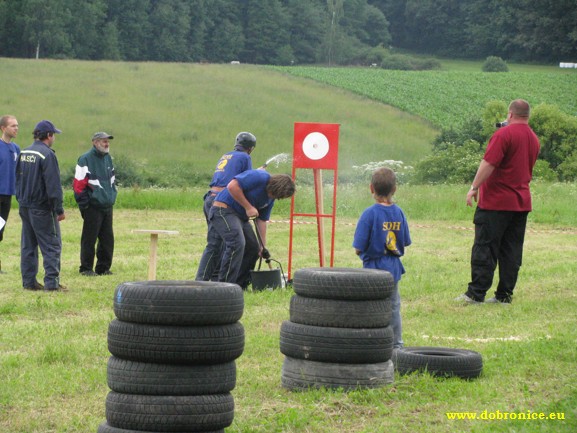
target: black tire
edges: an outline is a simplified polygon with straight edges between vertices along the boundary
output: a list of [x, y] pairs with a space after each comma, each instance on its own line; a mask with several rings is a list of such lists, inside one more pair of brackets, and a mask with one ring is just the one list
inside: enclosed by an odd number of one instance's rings
[[[97, 433], [160, 433], [158, 432], [147, 432], [140, 430], [128, 430], [114, 427], [110, 426], [107, 422], [103, 422], [98, 428]], [[186, 432], [189, 433], [225, 433], [225, 429], [218, 429], [220, 430], [215, 430], [208, 432]]]
[[106, 399], [106, 420], [110, 426], [123, 429], [150, 432], [203, 432], [224, 429], [232, 424], [234, 417], [234, 401], [231, 393], [225, 394], [190, 396], [149, 396], [125, 394], [110, 392]]
[[216, 282], [190, 281], [141, 281], [120, 283], [115, 290], [114, 297], [114, 312], [117, 318], [123, 321], [136, 323], [166, 325], [218, 325], [235, 323], [242, 317], [244, 305], [243, 293], [241, 288], [236, 284]]
[[284, 321], [281, 326], [280, 341], [280, 352], [292, 358], [323, 362], [344, 363], [357, 364], [387, 362], [391, 357], [393, 346], [393, 332], [391, 327], [364, 329], [322, 327], [298, 324], [288, 321]]
[[382, 363], [362, 364], [351, 364], [318, 362], [285, 357], [283, 364], [281, 382], [283, 387], [290, 390], [305, 390], [311, 388], [319, 389], [323, 388], [351, 390], [362, 388], [378, 388], [394, 382], [394, 367], [391, 360]]
[[240, 322], [227, 325], [201, 326], [178, 326], [148, 325], [125, 322], [115, 319], [110, 322], [108, 332], [108, 349], [112, 355], [128, 360], [164, 364], [215, 364], [233, 361], [242, 355], [244, 347], [244, 328]]
[[311, 298], [295, 295], [291, 298], [290, 307], [290, 322], [316, 326], [346, 328], [374, 328], [385, 327], [389, 325], [391, 318], [391, 300], [348, 301], [325, 299]]
[[348, 300], [367, 300], [388, 299], [394, 288], [394, 279], [389, 272], [375, 269], [353, 268], [322, 268], [305, 268], [297, 270], [294, 275], [293, 282], [294, 291], [301, 296], [316, 298]]
[[483, 365], [482, 356], [477, 352], [469, 350], [438, 347], [405, 347], [394, 351], [393, 360], [396, 370], [401, 374], [405, 374], [417, 371], [426, 371], [434, 376], [454, 376], [467, 379], [477, 377], [481, 374]]
[[110, 389], [119, 393], [149, 395], [187, 395], [218, 394], [227, 393], [234, 389], [236, 382], [236, 366], [234, 361], [220, 364], [208, 365], [180, 365], [147, 363], [131, 361], [111, 356], [107, 366], [107, 382]]

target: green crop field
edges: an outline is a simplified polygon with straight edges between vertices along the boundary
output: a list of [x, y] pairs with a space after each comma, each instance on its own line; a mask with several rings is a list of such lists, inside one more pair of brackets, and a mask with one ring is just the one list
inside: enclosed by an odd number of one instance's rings
[[453, 70], [412, 72], [383, 70], [375, 68], [340, 68], [287, 67], [274, 69], [293, 75], [308, 78], [336, 87], [343, 88], [427, 119], [438, 128], [456, 126], [471, 116], [479, 116], [485, 104], [491, 100], [499, 100], [506, 103], [517, 98], [527, 99], [531, 105], [546, 104], [557, 105], [563, 111], [572, 115], [577, 115], [577, 99], [574, 92], [577, 87], [577, 71], [552, 68], [535, 72], [525, 70], [502, 73], [486, 73], [478, 71]]

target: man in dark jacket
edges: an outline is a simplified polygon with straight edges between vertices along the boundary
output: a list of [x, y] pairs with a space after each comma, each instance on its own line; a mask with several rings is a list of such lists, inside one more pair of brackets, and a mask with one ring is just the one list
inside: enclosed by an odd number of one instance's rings
[[[112, 263], [114, 248], [113, 219], [113, 208], [117, 195], [117, 191], [115, 183], [115, 172], [112, 159], [109, 153], [110, 141], [114, 137], [106, 132], [98, 132], [93, 135], [92, 140], [93, 147], [87, 152], [81, 155], [76, 166], [75, 177], [73, 183], [74, 195], [84, 221], [81, 238], [80, 266], [79, 271], [84, 276], [109, 275], [113, 274], [110, 270]], [[97, 261], [93, 271], [95, 254]], [[94, 247], [98, 241], [98, 248]]]
[[[58, 162], [52, 147], [55, 140], [55, 134], [62, 133], [49, 120], [43, 120], [36, 125], [33, 133], [35, 142], [21, 152], [16, 169], [16, 197], [19, 203], [19, 213], [22, 220], [21, 255], [21, 268], [23, 287], [28, 290], [66, 291], [65, 287], [60, 284], [59, 277], [60, 271], [62, 242], [59, 222], [65, 219], [65, 214], [63, 208], [63, 197]], [[36, 279], [38, 268], [38, 247], [42, 254], [45, 274], [43, 287]]]

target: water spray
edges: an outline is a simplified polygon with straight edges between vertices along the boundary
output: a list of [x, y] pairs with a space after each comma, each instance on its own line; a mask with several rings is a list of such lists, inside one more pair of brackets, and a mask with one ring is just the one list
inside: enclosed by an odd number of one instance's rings
[[280, 153], [270, 158], [263, 164], [262, 168], [265, 168], [270, 164], [274, 162], [275, 163], [277, 168], [281, 163], [285, 163], [290, 161], [290, 155], [287, 153]]

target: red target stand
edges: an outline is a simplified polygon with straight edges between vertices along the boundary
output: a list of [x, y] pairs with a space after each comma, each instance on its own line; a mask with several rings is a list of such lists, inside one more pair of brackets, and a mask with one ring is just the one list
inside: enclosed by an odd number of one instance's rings
[[[293, 238], [295, 217], [311, 217], [316, 219], [318, 237], [319, 259], [320, 266], [325, 267], [324, 220], [330, 217], [331, 223], [330, 268], [334, 263], [334, 247], [336, 216], [336, 201], [338, 166], [338, 152], [339, 124], [303, 123], [296, 122], [294, 126], [294, 136], [293, 157], [292, 178], [296, 182], [297, 169], [313, 169], [315, 196], [315, 213], [303, 213], [295, 212], [295, 195], [291, 198], [288, 265], [288, 279], [291, 280], [293, 248]], [[322, 170], [333, 170], [333, 178], [332, 210], [329, 214], [324, 212], [324, 202]]]

